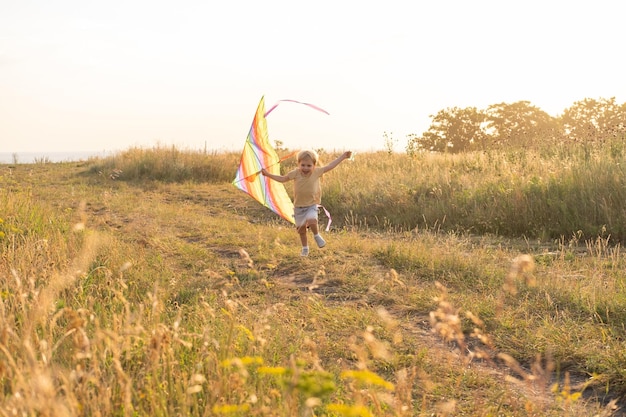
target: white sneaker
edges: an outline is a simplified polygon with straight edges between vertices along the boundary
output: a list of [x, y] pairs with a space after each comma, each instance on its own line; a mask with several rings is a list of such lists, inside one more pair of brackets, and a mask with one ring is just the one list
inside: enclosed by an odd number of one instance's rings
[[307, 247], [302, 247], [301, 254], [301, 256], [305, 257], [309, 255], [309, 248]]
[[322, 238], [322, 236], [318, 234], [319, 235], [315, 235], [314, 238], [316, 242], [318, 247], [321, 248], [325, 246], [326, 245], [326, 241]]

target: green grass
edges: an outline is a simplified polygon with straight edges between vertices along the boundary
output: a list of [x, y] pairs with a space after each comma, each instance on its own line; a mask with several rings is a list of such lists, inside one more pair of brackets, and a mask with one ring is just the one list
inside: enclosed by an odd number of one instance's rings
[[[626, 300], [624, 257], [612, 233], [621, 209], [612, 198], [595, 207], [613, 220], [602, 225], [588, 201], [601, 201], [595, 187], [618, 187], [619, 168], [586, 158], [511, 154], [421, 155], [415, 158], [384, 153], [361, 154], [324, 176], [324, 203], [333, 213], [333, 230], [327, 234], [328, 246], [300, 259], [296, 231], [231, 185], [238, 155], [193, 153], [157, 148], [150, 150], [133, 149], [109, 159], [74, 163], [0, 166], [3, 185], [0, 189], [0, 377], [3, 415], [152, 415], [401, 416], [434, 415], [586, 416], [603, 413], [608, 399], [625, 394], [623, 341]], [[569, 196], [564, 210], [554, 217], [552, 205]], [[599, 233], [578, 232], [579, 218]], [[584, 168], [599, 174], [589, 178], [580, 174]]]

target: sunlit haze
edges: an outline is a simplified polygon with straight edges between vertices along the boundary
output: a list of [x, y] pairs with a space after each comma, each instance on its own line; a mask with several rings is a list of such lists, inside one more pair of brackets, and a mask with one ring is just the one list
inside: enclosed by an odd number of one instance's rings
[[624, 75], [624, 7], [620, 1], [394, 1], [367, 2], [326, 0], [304, 2], [283, 0], [183, 1], [0, 1], [0, 152], [67, 151], [114, 151], [136, 146], [174, 145], [182, 149], [241, 150], [260, 98], [264, 95], [267, 108], [283, 98], [313, 103], [328, 111], [330, 116], [297, 104], [283, 103], [268, 116], [269, 138], [289, 148], [383, 150], [385, 131], [402, 151], [408, 134], [422, 134], [430, 125], [430, 116], [447, 107], [486, 107], [492, 104], [525, 100], [554, 116], [582, 98], [616, 98], [618, 103], [626, 102], [626, 79]]

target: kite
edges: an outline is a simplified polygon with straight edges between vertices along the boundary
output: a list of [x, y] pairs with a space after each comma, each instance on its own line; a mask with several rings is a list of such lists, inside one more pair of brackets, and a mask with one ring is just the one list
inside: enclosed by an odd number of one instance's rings
[[327, 114], [329, 113], [314, 105], [293, 100], [281, 100], [273, 106], [266, 113], [264, 97], [262, 97], [259, 104], [246, 140], [239, 165], [233, 185], [249, 195], [260, 203], [291, 223], [295, 224], [293, 204], [283, 184], [261, 175], [261, 171], [264, 167], [269, 172], [276, 175], [280, 175], [280, 163], [294, 155], [296, 152], [287, 155], [281, 159], [270, 144], [267, 126], [266, 116], [277, 107], [280, 102], [292, 102], [305, 105]]

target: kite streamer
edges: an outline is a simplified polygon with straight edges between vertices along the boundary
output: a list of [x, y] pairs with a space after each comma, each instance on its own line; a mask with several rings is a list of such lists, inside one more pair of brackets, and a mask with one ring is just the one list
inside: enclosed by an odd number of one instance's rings
[[308, 103], [300, 102], [295, 100], [287, 99], [282, 99], [284, 100], [280, 100], [269, 109], [264, 115], [266, 116], [270, 114], [281, 102], [289, 102], [306, 105], [314, 109], [329, 115], [329, 113], [325, 110], [315, 105]]
[[322, 205], [318, 205], [318, 208], [324, 209], [323, 210], [328, 219], [328, 222], [326, 227], [325, 230], [327, 233], [330, 229], [330, 228], [332, 221], [331, 215], [329, 211], [323, 206]]

